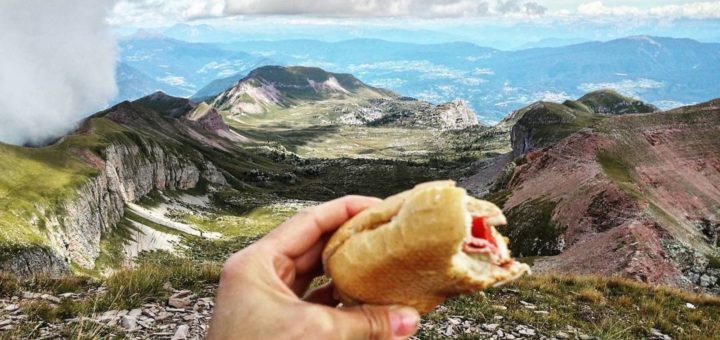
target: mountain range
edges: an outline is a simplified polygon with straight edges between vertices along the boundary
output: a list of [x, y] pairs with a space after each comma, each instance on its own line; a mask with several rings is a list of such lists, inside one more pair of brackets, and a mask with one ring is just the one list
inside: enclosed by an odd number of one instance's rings
[[619, 275], [655, 284], [659, 283], [708, 292], [720, 290], [719, 246], [720, 155], [720, 109], [718, 100], [666, 111], [611, 90], [595, 91], [562, 103], [538, 102], [515, 111], [494, 128], [479, 124], [473, 111], [463, 102], [434, 104], [368, 85], [351, 74], [331, 73], [319, 68], [267, 66], [256, 69], [224, 91], [202, 103], [157, 92], [131, 102], [124, 101], [83, 121], [77, 130], [48, 147], [34, 148], [0, 145], [0, 179], [1, 268], [20, 274], [112, 271], [145, 251], [193, 252], [200, 243], [260, 236], [299, 208], [346, 194], [386, 196], [426, 180], [453, 178], [475, 195], [483, 196], [502, 207], [511, 223], [502, 231], [511, 237], [513, 254], [534, 264], [536, 271]]
[[[152, 337], [206, 331], [222, 262], [231, 254], [247, 246], [302, 209], [343, 195], [358, 194], [385, 197], [427, 181], [452, 178], [470, 193], [501, 206], [510, 223], [499, 230], [510, 238], [509, 246], [517, 260], [531, 264], [535, 274], [507, 286], [447, 301], [424, 318], [419, 337], [440, 338], [451, 336], [459, 324], [470, 337], [517, 337], [638, 338], [699, 337], [717, 327], [720, 299], [688, 292], [720, 295], [720, 99], [667, 110], [613, 90], [597, 90], [559, 101], [541, 100], [517, 109], [493, 127], [482, 124], [471, 106], [462, 100], [434, 103], [368, 84], [354, 75], [305, 66], [263, 66], [254, 69], [215, 94], [195, 100], [155, 91], [132, 101], [123, 101], [80, 122], [76, 130], [49, 145], [34, 148], [0, 144], [0, 333], [11, 338], [42, 334]], [[153, 81], [129, 65], [125, 70], [150, 85]]]
[[[636, 97], [664, 109], [705, 101], [719, 96], [713, 75], [718, 73], [720, 44], [698, 42], [693, 40], [644, 36], [638, 36], [604, 42], [587, 42], [564, 46], [505, 51], [482, 47], [468, 43], [416, 44], [364, 39], [335, 42], [324, 42], [312, 40], [252, 41], [217, 43], [189, 43], [155, 34], [137, 34], [120, 41], [122, 67], [129, 66], [143, 73], [136, 85], [119, 74], [118, 79], [122, 96], [118, 100], [137, 98], [125, 94], [149, 93], [159, 89], [171, 95], [190, 97], [199, 100], [216, 95], [246, 76], [249, 71], [263, 65], [291, 65], [318, 66], [334, 72], [352, 73], [367, 84], [438, 104], [458, 99], [466, 100], [477, 113], [480, 120], [487, 123], [498, 123], [507, 113], [538, 100], [561, 101], [601, 88], [613, 88], [625, 95]], [[165, 85], [150, 84], [146, 79], [152, 79]]]

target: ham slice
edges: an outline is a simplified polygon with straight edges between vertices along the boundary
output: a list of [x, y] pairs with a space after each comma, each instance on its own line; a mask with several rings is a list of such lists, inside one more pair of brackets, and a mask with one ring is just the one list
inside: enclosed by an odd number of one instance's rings
[[471, 234], [468, 240], [466, 240], [463, 249], [467, 254], [478, 253], [489, 253], [487, 254], [498, 253], [497, 242], [492, 234], [492, 230], [490, 226], [486, 225], [484, 218], [482, 217], [473, 216]]

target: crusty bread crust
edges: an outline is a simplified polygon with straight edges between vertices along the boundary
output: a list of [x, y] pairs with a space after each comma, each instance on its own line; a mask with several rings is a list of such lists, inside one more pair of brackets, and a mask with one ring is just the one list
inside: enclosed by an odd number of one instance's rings
[[[365, 303], [386, 305], [391, 304], [401, 304], [413, 307], [422, 313], [428, 312], [448, 297], [485, 288], [499, 282], [517, 277], [526, 271], [526, 267], [503, 268], [467, 257], [461, 250], [467, 236], [470, 223], [469, 210], [491, 216], [499, 215], [504, 223], [502, 212], [492, 204], [469, 197], [463, 188], [456, 188], [453, 181], [423, 183], [410, 190], [388, 198], [384, 201], [365, 210], [347, 222], [331, 237], [322, 254], [326, 274], [330, 275], [345, 304]], [[503, 237], [494, 230], [496, 237]]]

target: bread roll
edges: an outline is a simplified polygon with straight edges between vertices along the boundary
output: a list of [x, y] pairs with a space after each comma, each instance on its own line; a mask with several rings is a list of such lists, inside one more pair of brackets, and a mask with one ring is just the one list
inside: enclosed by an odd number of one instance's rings
[[518, 278], [530, 269], [527, 265], [512, 260], [507, 245], [508, 240], [498, 233], [494, 226], [505, 224], [506, 220], [500, 209], [492, 203], [469, 197], [464, 189], [456, 187], [453, 181], [439, 181], [421, 184], [410, 190], [390, 197], [358, 214], [339, 228], [326, 245], [322, 255], [325, 271], [332, 279], [345, 305], [351, 305], [363, 303], [384, 305], [399, 304], [413, 307], [423, 314], [428, 312], [449, 297], [499, 285]]

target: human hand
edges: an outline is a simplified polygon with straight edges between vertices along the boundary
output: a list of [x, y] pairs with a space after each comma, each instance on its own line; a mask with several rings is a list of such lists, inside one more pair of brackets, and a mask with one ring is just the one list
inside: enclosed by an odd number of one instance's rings
[[418, 328], [419, 314], [413, 308], [399, 306], [364, 306], [335, 308], [340, 303], [334, 295], [334, 287], [329, 283], [303, 296], [313, 279], [323, 273], [321, 254], [327, 240], [336, 229], [353, 216], [379, 200], [375, 198], [358, 196], [348, 196], [303, 210], [257, 242], [234, 255], [225, 263], [221, 277], [208, 339], [292, 339], [299, 338], [322, 339], [404, 339], [414, 334]]

